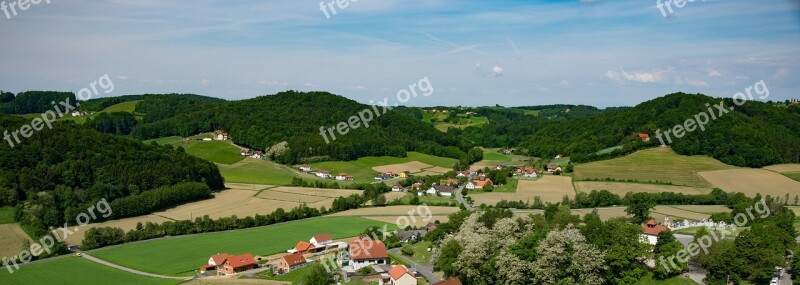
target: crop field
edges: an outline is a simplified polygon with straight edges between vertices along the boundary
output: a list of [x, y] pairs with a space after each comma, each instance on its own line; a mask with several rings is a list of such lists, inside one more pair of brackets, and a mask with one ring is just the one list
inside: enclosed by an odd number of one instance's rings
[[70, 229], [73, 233], [64, 239], [68, 245], [80, 245], [83, 240], [85, 232], [89, 229], [95, 227], [111, 227], [120, 228], [126, 231], [134, 229], [139, 221], [143, 224], [148, 222], [157, 223], [162, 223], [170, 220], [170, 219], [152, 214], [148, 215], [109, 221], [101, 223], [94, 223], [81, 227]]
[[697, 173], [704, 171], [724, 170], [736, 168], [706, 156], [683, 156], [677, 154], [669, 148], [651, 148], [624, 157], [578, 165], [575, 166], [575, 180], [598, 179], [612, 178], [619, 180], [635, 180], [641, 182], [655, 181], [670, 182], [674, 185], [678, 185], [703, 188], [710, 188], [712, 185]]
[[70, 284], [93, 285], [105, 285], [109, 284], [122, 285], [138, 285], [142, 284], [155, 285], [173, 285], [182, 283], [185, 281], [153, 278], [142, 276], [101, 265], [85, 259], [74, 256], [70, 257], [58, 258], [24, 266], [12, 274], [5, 270], [0, 271], [0, 284]]
[[355, 177], [355, 183], [367, 183], [374, 182], [374, 175], [378, 172], [386, 172], [391, 171], [396, 173], [404, 171], [416, 172], [417, 176], [423, 173], [432, 175], [447, 172], [443, 169], [451, 170], [453, 165], [458, 161], [454, 159], [434, 156], [415, 152], [409, 152], [407, 157], [403, 158], [393, 157], [364, 157], [354, 161], [332, 161], [316, 163], [310, 166], [315, 170], [325, 170], [330, 172], [334, 175], [341, 173], [347, 173]]
[[[205, 264], [210, 255], [222, 252], [233, 254], [251, 253], [258, 256], [267, 256], [272, 254], [284, 252], [295, 245], [300, 240], [306, 240], [315, 235], [328, 232], [335, 239], [354, 237], [370, 226], [382, 227], [385, 223], [358, 217], [322, 217], [257, 228], [162, 239], [124, 245], [92, 252], [93, 256], [119, 265], [147, 272], [171, 276], [191, 276], [200, 265]], [[389, 225], [390, 230], [395, 229], [393, 225]]]
[[740, 192], [750, 197], [754, 196], [758, 193], [783, 199], [788, 193], [791, 200], [800, 193], [800, 182], [791, 179], [783, 175], [771, 171], [759, 169], [735, 169], [729, 170], [702, 172], [699, 174], [716, 187], [720, 188], [727, 192]]
[[696, 220], [698, 221], [709, 218], [711, 214], [704, 213], [697, 211], [692, 211], [676, 208], [672, 206], [656, 206], [651, 212], [651, 217], [656, 219], [656, 221], [660, 222], [664, 221], [664, 217], [669, 217], [672, 221], [688, 219], [689, 220]]
[[710, 214], [726, 212], [731, 212], [732, 210], [727, 207], [723, 205], [675, 205], [670, 207], [677, 209], [707, 214]]
[[[663, 222], [665, 217], [669, 216], [672, 221], [683, 221], [684, 219], [693, 220], [700, 220], [709, 218], [711, 213], [724, 212], [730, 212], [725, 206], [719, 205], [696, 205], [692, 206], [657, 206], [656, 209], [652, 210], [650, 216], [659, 222]], [[607, 220], [612, 218], [629, 216], [625, 211], [626, 207], [622, 206], [614, 207], [597, 208], [599, 214], [602, 220]], [[513, 210], [515, 216], [525, 216], [531, 214], [543, 214], [544, 210], [535, 210], [526, 209], [522, 210]], [[572, 214], [579, 215], [582, 219], [586, 214], [590, 213], [595, 209], [571, 209]]]
[[800, 164], [782, 164], [778, 165], [774, 165], [765, 167], [763, 168], [765, 169], [781, 173], [789, 173], [796, 172], [800, 173]]
[[484, 204], [489, 205], [494, 205], [501, 200], [518, 201], [533, 203], [534, 197], [539, 196], [545, 202], [557, 203], [562, 201], [564, 194], [574, 199], [575, 195], [575, 191], [572, 185], [571, 177], [563, 176], [546, 175], [534, 181], [519, 180], [516, 193], [496, 193], [492, 192], [486, 193], [476, 193], [470, 196], [474, 199], [476, 205]]
[[384, 195], [387, 201], [390, 202], [396, 200], [401, 199], [407, 196], [409, 194], [406, 192], [388, 192], [390, 193], [385, 193]]
[[406, 205], [402, 206], [391, 206], [376, 208], [365, 208], [350, 210], [333, 214], [330, 216], [337, 217], [360, 217], [393, 225], [397, 225], [399, 220], [402, 226], [410, 225], [419, 227], [424, 226], [428, 223], [436, 221], [445, 222], [449, 220], [449, 215], [459, 211], [460, 209], [456, 207], [452, 207], [430, 206], [426, 209], [421, 206], [415, 205]]
[[576, 191], [588, 193], [594, 190], [607, 190], [622, 197], [629, 192], [636, 193], [652, 193], [671, 192], [695, 195], [700, 194], [707, 194], [711, 192], [712, 188], [704, 188], [681, 186], [662, 185], [634, 183], [614, 182], [575, 182]]
[[471, 165], [470, 169], [482, 169], [486, 167], [494, 167], [500, 164], [505, 164], [511, 166], [516, 166], [525, 165], [529, 158], [524, 156], [518, 155], [507, 155], [500, 153], [498, 149], [484, 149], [484, 153], [483, 160], [475, 163]]
[[0, 257], [9, 257], [18, 255], [23, 248], [25, 240], [31, 241], [27, 234], [16, 224], [0, 224]]

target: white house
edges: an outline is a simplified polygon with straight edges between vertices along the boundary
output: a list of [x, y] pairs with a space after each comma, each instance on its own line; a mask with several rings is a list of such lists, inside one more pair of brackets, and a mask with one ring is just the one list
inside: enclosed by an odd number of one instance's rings
[[333, 242], [330, 234], [321, 234], [319, 235], [313, 236], [309, 242], [316, 247], [324, 247], [332, 243]]
[[403, 186], [399, 184], [395, 184], [392, 188], [392, 192], [402, 192], [404, 190]]
[[469, 190], [482, 189], [487, 185], [494, 185], [491, 179], [487, 179], [485, 180], [474, 180], [469, 182], [465, 187]]
[[310, 166], [306, 165], [300, 165], [298, 168], [302, 171], [307, 172], [311, 172], [312, 170], [312, 168]]
[[651, 218], [646, 223], [642, 225], [642, 233], [640, 236], [640, 240], [649, 244], [655, 246], [657, 242], [657, 238], [659, 233], [669, 230], [669, 228], [663, 225], [657, 224], [656, 220]]
[[331, 178], [331, 174], [329, 172], [322, 170], [315, 172], [315, 176], [326, 179], [330, 179]]
[[339, 173], [335, 178], [335, 180], [340, 181], [345, 181], [354, 180], [354, 178], [346, 173]]
[[359, 238], [355, 238], [349, 245], [349, 252], [351, 257], [353, 270], [358, 270], [366, 266], [389, 264], [388, 252], [385, 245], [382, 241], [366, 240]]

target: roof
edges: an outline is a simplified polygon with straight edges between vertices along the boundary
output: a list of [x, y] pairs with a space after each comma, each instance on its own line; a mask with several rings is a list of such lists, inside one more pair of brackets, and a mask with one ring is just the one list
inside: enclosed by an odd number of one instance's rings
[[488, 180], [474, 180], [473, 183], [478, 186], [482, 187], [486, 185], [487, 184], [491, 183], [493, 186], [493, 183], [491, 179], [486, 179]]
[[453, 278], [445, 280], [435, 283], [432, 284], [434, 285], [463, 285], [458, 277], [455, 278]]
[[354, 242], [350, 243], [350, 252], [352, 260], [371, 259], [388, 259], [388, 253], [385, 244], [380, 241], [362, 241], [360, 242]]
[[225, 261], [230, 255], [226, 253], [219, 253], [216, 255], [211, 256], [211, 258], [214, 262], [216, 265], [220, 265], [224, 263]]
[[434, 186], [433, 188], [438, 191], [441, 192], [449, 193], [454, 191], [454, 188], [451, 186]]
[[658, 225], [655, 219], [649, 219], [646, 223], [642, 225], [643, 233], [643, 234], [656, 236], [661, 232], [669, 230], [669, 228], [663, 225]]
[[413, 279], [413, 275], [405, 266], [401, 265], [396, 265], [390, 270], [389, 270], [388, 274], [390, 275], [393, 280], [397, 280], [403, 277], [403, 275], [409, 274]]
[[309, 250], [312, 246], [310, 243], [303, 241], [298, 241], [297, 245], [294, 248], [294, 250], [299, 251], [305, 251]]
[[331, 235], [326, 233], [327, 234], [320, 234], [313, 237], [317, 242], [321, 242], [332, 241], [332, 239]]
[[638, 136], [640, 137], [638, 138], [645, 139], [650, 137], [649, 134], [644, 133], [640, 133]]
[[397, 231], [395, 235], [399, 237], [401, 241], [405, 240], [409, 240], [408, 239], [415, 235], [418, 237], [423, 237], [427, 234], [427, 230], [411, 230], [409, 231]]
[[559, 167], [560, 167], [560, 165], [556, 163], [552, 163], [548, 165], [547, 168], [550, 169], [555, 169]]
[[233, 268], [238, 268], [251, 265], [255, 265], [257, 263], [256, 262], [252, 255], [248, 253], [236, 256], [231, 256], [227, 259], [226, 263], [228, 264]]
[[294, 266], [300, 264], [306, 263], [306, 259], [304, 257], [302, 253], [297, 252], [297, 253], [286, 255], [282, 257], [282, 260], [286, 262], [289, 266]]

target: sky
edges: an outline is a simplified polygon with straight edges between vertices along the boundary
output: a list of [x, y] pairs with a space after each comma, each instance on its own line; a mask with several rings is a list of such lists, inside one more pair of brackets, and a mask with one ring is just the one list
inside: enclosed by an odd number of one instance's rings
[[364, 103], [401, 100], [395, 95], [405, 90], [422, 94], [418, 82], [427, 78], [434, 91], [428, 96], [416, 96], [400, 102], [412, 106], [487, 106], [525, 106], [562, 103], [606, 106], [630, 106], [674, 92], [701, 93], [716, 97], [731, 97], [763, 79], [770, 91], [769, 101], [800, 97], [800, 0], [710, 0], [665, 4], [666, 0], [566, 0], [562, 1], [410, 0], [339, 0], [342, 6], [331, 0], [239, 1], [98, 0], [94, 1], [46, 0], [12, 12], [16, 0], [2, 0], [9, 8], [0, 11], [0, 90], [15, 92], [34, 90], [79, 91], [107, 73], [116, 87], [109, 95], [99, 91], [96, 97], [151, 93], [192, 93], [238, 101], [288, 90], [331, 92]]

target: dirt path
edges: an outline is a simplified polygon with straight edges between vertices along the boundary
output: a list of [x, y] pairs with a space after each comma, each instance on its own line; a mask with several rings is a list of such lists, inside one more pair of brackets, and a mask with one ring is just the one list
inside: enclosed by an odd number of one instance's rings
[[128, 268], [118, 265], [96, 258], [85, 253], [82, 253], [82, 257], [90, 261], [106, 266], [125, 271], [131, 273], [148, 277], [164, 279], [183, 280], [189, 280], [193, 277], [182, 277], [166, 276], [149, 273], [136, 270]]

